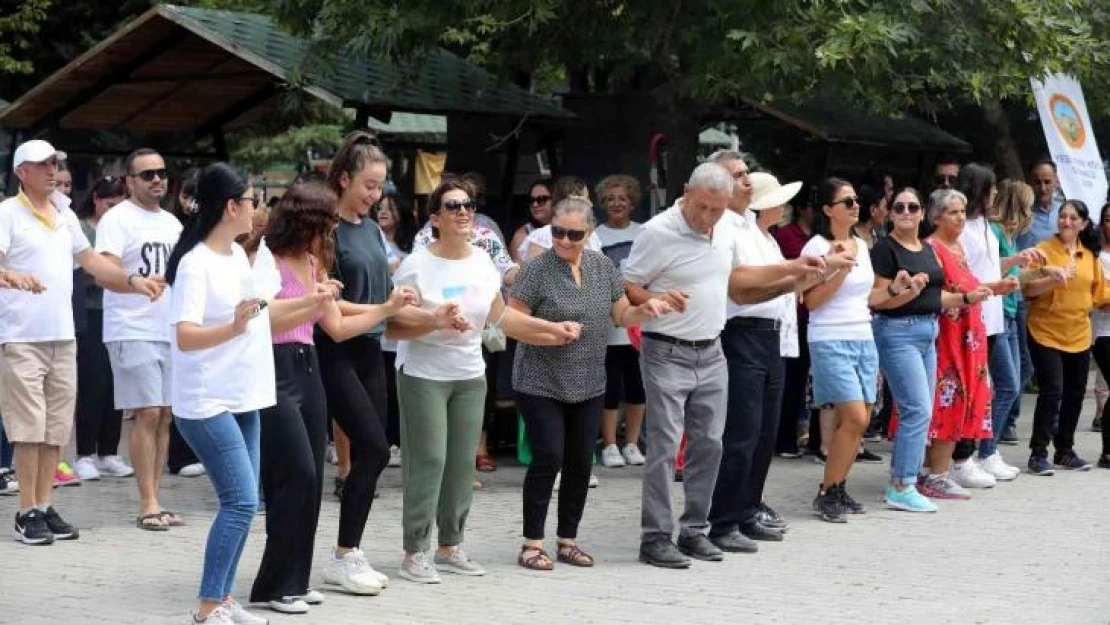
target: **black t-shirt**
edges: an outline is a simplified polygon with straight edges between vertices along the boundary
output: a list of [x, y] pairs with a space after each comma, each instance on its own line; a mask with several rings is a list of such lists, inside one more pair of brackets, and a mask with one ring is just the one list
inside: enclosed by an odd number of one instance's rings
[[893, 280], [899, 271], [906, 270], [911, 276], [924, 272], [929, 278], [927, 286], [916, 298], [898, 308], [878, 310], [875, 313], [893, 317], [936, 314], [941, 312], [941, 295], [944, 282], [944, 273], [929, 243], [922, 242], [922, 251], [910, 251], [890, 235], [877, 240], [870, 253], [873, 269], [876, 276]]

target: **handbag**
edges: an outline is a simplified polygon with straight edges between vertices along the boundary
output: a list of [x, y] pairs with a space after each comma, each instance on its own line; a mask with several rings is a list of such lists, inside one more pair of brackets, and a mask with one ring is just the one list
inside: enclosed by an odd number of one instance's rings
[[490, 352], [501, 352], [506, 350], [507, 338], [500, 325], [503, 318], [508, 307], [504, 304], [501, 314], [495, 322], [484, 327], [481, 336], [484, 347]]

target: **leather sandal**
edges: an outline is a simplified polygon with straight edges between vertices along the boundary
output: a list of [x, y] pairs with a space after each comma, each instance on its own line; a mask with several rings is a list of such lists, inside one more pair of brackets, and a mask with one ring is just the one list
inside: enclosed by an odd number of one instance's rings
[[594, 566], [594, 558], [589, 554], [585, 552], [576, 545], [560, 544], [557, 549], [557, 561], [577, 567], [589, 568]]
[[[518, 565], [527, 569], [541, 571], [549, 571], [554, 568], [554, 564], [547, 552], [540, 547], [523, 545], [518, 560]], [[530, 557], [525, 558], [525, 554], [531, 551], [536, 553]]]

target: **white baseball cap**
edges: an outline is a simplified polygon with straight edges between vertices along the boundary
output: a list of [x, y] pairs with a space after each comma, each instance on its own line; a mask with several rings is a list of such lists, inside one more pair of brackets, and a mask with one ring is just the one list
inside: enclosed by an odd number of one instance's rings
[[39, 163], [44, 162], [54, 155], [59, 160], [65, 160], [67, 156], [65, 152], [56, 150], [51, 144], [44, 140], [36, 139], [25, 142], [18, 146], [14, 155], [14, 167], [18, 167], [26, 162], [35, 163]]
[[749, 208], [753, 210], [764, 210], [784, 205], [798, 194], [802, 186], [801, 182], [793, 182], [782, 185], [774, 175], [760, 172], [754, 172], [750, 174], [750, 179], [753, 189], [752, 199]]

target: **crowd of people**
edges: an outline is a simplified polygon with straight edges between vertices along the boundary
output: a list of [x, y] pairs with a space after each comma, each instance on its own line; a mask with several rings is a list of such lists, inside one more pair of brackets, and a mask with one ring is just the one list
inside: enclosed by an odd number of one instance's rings
[[[355, 595], [379, 595], [389, 584], [361, 550], [379, 479], [386, 466], [400, 466], [403, 478], [401, 577], [417, 584], [441, 583], [440, 572], [480, 577], [486, 570], [463, 549], [477, 472], [497, 469], [486, 442], [498, 386], [511, 389], [531, 455], [523, 485], [520, 567], [540, 571], [597, 564], [578, 536], [596, 461], [607, 467], [643, 465], [640, 561], [675, 569], [758, 550], [760, 541], [784, 541], [789, 524], [764, 500], [772, 457], [799, 458], [805, 446], [824, 467], [812, 506], [819, 519], [840, 524], [866, 510], [847, 490], [854, 463], [883, 461], [864, 446], [877, 435], [894, 441], [884, 504], [907, 512], [937, 512], [937, 500], [957, 500], [1019, 476], [997, 448], [1015, 442], [1021, 390], [1035, 374], [1038, 392], [1027, 470], [1035, 476], [1092, 468], [1073, 448], [1092, 356], [1106, 374], [1110, 365], [1110, 203], [1095, 220], [1081, 201], [1059, 199], [1051, 160], [1032, 167], [1033, 184], [996, 178], [988, 166], [941, 162], [929, 195], [888, 180], [859, 187], [836, 177], [823, 181], [808, 202], [801, 186], [749, 168], [739, 151], [717, 151], [694, 169], [679, 200], [644, 224], [632, 221], [641, 186], [629, 175], [606, 176], [593, 191], [576, 177], [536, 181], [529, 189], [529, 219], [506, 239], [497, 223], [481, 212], [480, 178], [447, 175], [418, 209], [385, 192], [391, 163], [372, 134], [354, 131], [333, 158], [325, 180], [295, 183], [266, 211], [249, 178], [224, 162], [187, 172], [174, 213], [162, 207], [171, 182], [164, 158], [152, 149], [138, 149], [123, 162], [124, 174], [99, 178], [75, 211], [61, 182], [65, 155], [41, 139], [23, 143], [14, 154], [20, 194], [0, 203], [0, 415], [0, 491], [19, 495], [15, 540], [37, 546], [80, 537], [53, 505], [52, 487], [72, 481], [135, 476], [140, 502], [133, 521], [139, 530], [165, 532], [191, 521], [159, 501], [163, 471], [209, 477], [220, 503], [205, 548], [194, 624], [266, 623], [235, 600], [233, 583], [254, 514], [266, 506], [266, 546], [248, 600], [283, 613], [302, 614], [326, 599], [310, 582], [326, 464], [334, 455], [340, 510], [337, 537], [320, 577], [324, 584]], [[555, 549], [547, 552], [546, 520], [554, 492], [558, 492]], [[61, 463], [76, 423], [77, 455], [72, 474]], [[118, 452], [124, 418], [132, 418], [126, 463]], [[686, 494], [677, 521], [671, 493], [677, 480]], [[1110, 469], [1109, 429], [1097, 465]], [[491, 362], [506, 354], [505, 379]]]

